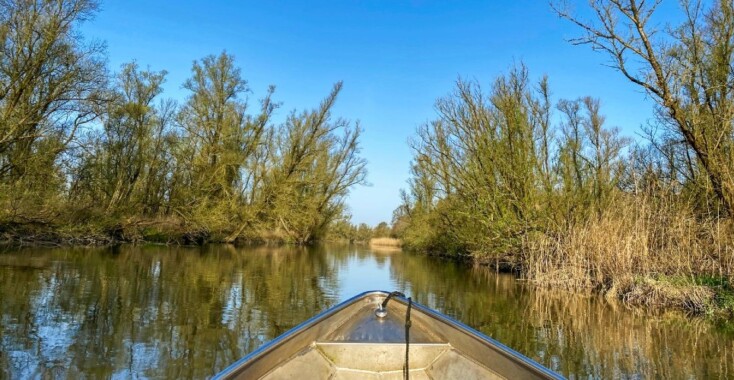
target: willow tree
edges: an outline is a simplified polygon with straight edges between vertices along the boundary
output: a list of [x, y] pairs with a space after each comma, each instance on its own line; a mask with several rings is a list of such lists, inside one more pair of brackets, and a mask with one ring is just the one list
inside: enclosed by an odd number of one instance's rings
[[95, 119], [94, 104], [100, 101], [99, 93], [105, 83], [105, 70], [102, 57], [103, 45], [94, 43], [85, 43], [78, 33], [79, 24], [91, 17], [97, 9], [96, 1], [89, 0], [73, 0], [41, 1], [10, 0], [0, 2], [0, 190], [4, 196], [36, 199], [29, 208], [37, 210], [45, 198], [57, 194], [64, 181], [63, 175], [59, 170], [58, 159], [66, 150], [81, 126]]
[[102, 136], [95, 159], [96, 163], [97, 177], [95, 181], [98, 185], [104, 210], [109, 213], [121, 208], [139, 210], [141, 203], [146, 196], [143, 192], [146, 183], [151, 180], [149, 166], [157, 164], [156, 159], [160, 151], [159, 141], [165, 128], [165, 116], [160, 117], [153, 101], [161, 92], [166, 72], [141, 71], [134, 62], [123, 66], [122, 70], [117, 77], [116, 85], [113, 91], [113, 97], [102, 117]]
[[251, 158], [261, 146], [261, 141], [270, 116], [275, 107], [270, 101], [271, 90], [263, 102], [258, 116], [249, 115], [246, 94], [249, 90], [247, 82], [241, 75], [241, 70], [235, 66], [234, 57], [224, 52], [217, 56], [208, 56], [193, 64], [191, 77], [182, 86], [191, 93], [178, 116], [178, 123], [182, 129], [182, 143], [187, 146], [180, 151], [185, 154], [178, 157], [182, 169], [190, 171], [186, 178], [188, 190], [181, 189], [179, 202], [180, 210], [185, 211], [193, 210], [194, 215], [205, 223], [218, 228], [229, 225], [237, 212], [229, 212], [239, 209], [242, 204], [243, 172]]
[[731, 215], [734, 210], [734, 88], [731, 84], [734, 78], [734, 3], [730, 0], [717, 0], [706, 10], [700, 1], [683, 1], [684, 21], [678, 25], [667, 28], [664, 34], [655, 21], [655, 12], [661, 1], [629, 0], [595, 0], [589, 3], [595, 17], [587, 21], [558, 5], [554, 6], [559, 15], [572, 21], [585, 33], [572, 41], [577, 44], [586, 44], [597, 50], [607, 53], [612, 65], [625, 78], [641, 88], [657, 103], [658, 113], [668, 141], [681, 141], [684, 145], [682, 149], [691, 152], [694, 160], [693, 165], [675, 165], [679, 170], [702, 171], [706, 180], [703, 185], [709, 188], [719, 202], [723, 213]]
[[556, 161], [556, 169], [558, 176], [557, 196], [558, 204], [556, 223], [571, 223], [585, 219], [595, 213], [599, 216], [608, 204], [618, 183], [622, 168], [620, 154], [628, 142], [625, 138], [620, 137], [618, 128], [606, 128], [605, 118], [601, 113], [599, 99], [585, 97], [574, 100], [561, 99], [556, 106], [561, 113], [559, 129], [558, 154]]
[[[460, 81], [452, 94], [437, 101], [438, 119], [420, 127], [412, 146], [415, 156], [411, 191], [415, 199], [414, 209], [410, 213], [412, 221], [430, 225], [436, 232], [436, 239], [446, 242], [459, 242], [464, 247], [452, 247], [458, 251], [475, 251], [496, 248], [503, 253], [509, 251], [513, 241], [536, 227], [538, 205], [543, 202], [543, 192], [553, 188], [551, 177], [549, 111], [546, 80], [542, 80], [536, 88], [531, 84], [525, 67], [519, 66], [506, 75], [495, 79], [490, 91], [485, 91], [476, 83]], [[430, 213], [432, 217], [421, 217], [419, 210]], [[405, 235], [415, 236], [409, 228]], [[447, 244], [439, 243], [442, 249]], [[423, 227], [424, 232], [432, 229]]]
[[[472, 254], [501, 259], [509, 258], [522, 252], [525, 243], [539, 234], [557, 236], [574, 223], [587, 221], [589, 217], [600, 214], [613, 194], [619, 175], [620, 153], [625, 143], [616, 129], [605, 127], [599, 101], [588, 97], [572, 101], [562, 100], [558, 103], [559, 117], [553, 117], [548, 80], [544, 77], [534, 87], [524, 66], [519, 66], [494, 81], [489, 91], [483, 90], [478, 83], [459, 81], [454, 91], [436, 102], [437, 118], [419, 127], [411, 146], [414, 155], [410, 181], [410, 194], [403, 197], [403, 204], [395, 211], [393, 223], [400, 226], [401, 233], [408, 247], [448, 254]], [[561, 120], [556, 125], [550, 120]]]
[[267, 213], [264, 217], [273, 227], [285, 232], [290, 239], [303, 244], [318, 239], [325, 235], [328, 225], [342, 217], [345, 210], [345, 197], [354, 185], [365, 183], [366, 171], [366, 162], [360, 155], [359, 139], [361, 134], [360, 125], [344, 119], [332, 117], [332, 110], [342, 86], [340, 81], [316, 109], [299, 113], [293, 112], [284, 124], [279, 127], [274, 137], [273, 154], [273, 165], [264, 188], [262, 201]]

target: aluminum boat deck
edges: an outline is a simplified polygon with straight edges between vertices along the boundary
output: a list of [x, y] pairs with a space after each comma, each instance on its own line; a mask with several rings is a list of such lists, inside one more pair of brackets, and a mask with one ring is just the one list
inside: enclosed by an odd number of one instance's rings
[[[404, 297], [396, 297], [386, 306], [387, 316], [380, 318], [375, 313], [389, 293], [380, 290], [361, 294], [334, 307], [301, 324], [232, 365], [214, 378], [223, 379], [403, 379], [405, 359], [405, 319], [408, 303]], [[444, 315], [414, 302], [410, 314], [409, 375], [411, 379], [556, 379], [562, 377], [496, 341]]]

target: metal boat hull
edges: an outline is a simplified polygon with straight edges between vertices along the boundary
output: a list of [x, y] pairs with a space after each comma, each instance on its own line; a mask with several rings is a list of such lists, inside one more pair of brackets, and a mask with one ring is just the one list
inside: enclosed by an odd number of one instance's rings
[[[355, 378], [402, 379], [406, 348], [404, 320], [408, 304], [405, 298], [395, 297], [387, 307], [388, 317], [378, 319], [374, 312], [389, 293], [382, 291], [370, 291], [358, 295], [308, 320], [231, 365], [214, 377], [218, 379], [277, 379], [296, 378], [351, 379]], [[556, 379], [562, 377], [515, 351], [471, 328], [447, 316], [414, 302], [410, 315], [411, 320], [409, 354], [409, 377], [416, 379]]]

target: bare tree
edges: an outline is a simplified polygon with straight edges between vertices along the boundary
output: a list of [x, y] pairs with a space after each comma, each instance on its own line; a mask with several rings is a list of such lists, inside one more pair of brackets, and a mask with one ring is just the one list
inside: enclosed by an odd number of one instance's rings
[[[26, 174], [27, 170], [35, 161], [52, 162], [66, 148], [80, 126], [96, 118], [90, 103], [99, 101], [99, 93], [106, 79], [101, 44], [85, 44], [76, 31], [77, 24], [87, 19], [97, 10], [96, 1], [84, 0], [35, 1], [25, 0], [2, 0], [0, 4], [0, 180], [16, 180]], [[41, 155], [37, 154], [39, 143], [48, 149]]]
[[573, 22], [585, 33], [571, 42], [575, 44], [586, 44], [597, 50], [607, 53], [611, 60], [611, 66], [618, 70], [626, 79], [639, 86], [657, 102], [662, 123], [668, 130], [687, 144], [694, 153], [697, 163], [704, 171], [713, 192], [720, 202], [725, 213], [730, 215], [734, 209], [734, 2], [730, 0], [718, 0], [708, 9], [704, 9], [700, 1], [682, 0], [682, 7], [685, 13], [685, 21], [680, 25], [662, 30], [651, 21], [662, 0], [590, 0], [589, 5], [594, 15], [594, 20], [585, 20], [571, 12], [563, 4], [551, 3], [552, 7], [560, 16]]
[[106, 79], [104, 44], [85, 42], [78, 32], [79, 24], [91, 17], [98, 7], [95, 0], [0, 0], [0, 211], [0, 218], [25, 223], [46, 223], [57, 216], [60, 204], [59, 197], [66, 185], [66, 172], [72, 159], [67, 154], [80, 128], [97, 118], [96, 105], [104, 101], [100, 94], [104, 90]]

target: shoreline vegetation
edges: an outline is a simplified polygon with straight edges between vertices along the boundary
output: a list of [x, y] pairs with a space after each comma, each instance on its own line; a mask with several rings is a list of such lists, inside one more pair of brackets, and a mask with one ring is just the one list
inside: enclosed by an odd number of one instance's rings
[[273, 114], [282, 106], [276, 99], [275, 87], [271, 85], [260, 99], [251, 99], [251, 90], [233, 56], [225, 52], [195, 60], [182, 87], [187, 94], [182, 104], [163, 96], [167, 72], [144, 69], [135, 61], [121, 65], [118, 72], [109, 73], [103, 43], [86, 41], [78, 26], [96, 13], [99, 4], [93, 0], [30, 1], [16, 0], [0, 3], [0, 217], [0, 240], [22, 244], [30, 240], [44, 243], [105, 244], [146, 240], [198, 244], [209, 242], [277, 241], [306, 244], [322, 239], [333, 224], [346, 218], [345, 196], [354, 185], [366, 183], [366, 160], [360, 156], [361, 125], [331, 114], [343, 83], [336, 83], [328, 95], [314, 108], [286, 113], [282, 122], [273, 121]]
[[592, 290], [636, 306], [680, 309], [695, 315], [708, 314], [734, 319], [734, 98], [734, 5], [729, 1], [715, 1], [705, 10], [698, 2], [684, 3], [685, 22], [659, 31], [653, 27], [657, 2], [626, 1], [593, 1], [589, 6], [598, 19], [586, 20], [557, 5], [553, 10], [579, 27], [582, 36], [573, 41], [606, 53], [619, 78], [640, 87], [655, 103], [656, 118], [638, 132], [643, 138], [632, 140], [621, 135], [619, 128], [606, 126], [599, 99], [588, 97], [552, 101], [550, 80], [545, 76], [533, 82], [525, 65], [519, 64], [486, 87], [475, 81], [459, 80], [453, 92], [436, 102], [437, 118], [419, 127], [411, 146], [414, 155], [409, 189], [403, 193], [403, 204], [395, 211], [393, 223], [406, 249], [464, 258], [510, 271], [540, 286], [578, 290]]
[[681, 309], [692, 314], [734, 318], [734, 89], [734, 12], [730, 1], [715, 1], [709, 9], [689, 8], [687, 20], [663, 33], [647, 25], [657, 3], [594, 1], [597, 19], [587, 22], [556, 6], [560, 17], [575, 21], [583, 36], [575, 41], [607, 53], [621, 80], [631, 81], [656, 102], [656, 118], [638, 132], [643, 137], [633, 141], [605, 123], [599, 98], [553, 99], [549, 77], [532, 80], [527, 68], [520, 63], [486, 87], [475, 81], [459, 80], [450, 94], [436, 101], [437, 118], [419, 127], [410, 144], [414, 154], [410, 181], [390, 226], [351, 225], [344, 200], [352, 186], [366, 183], [366, 162], [360, 155], [361, 125], [331, 114], [342, 85], [340, 81], [316, 108], [291, 112], [278, 124], [271, 117], [281, 106], [271, 86], [258, 102], [248, 98], [251, 90], [232, 56], [224, 52], [194, 61], [189, 79], [182, 86], [189, 94], [181, 104], [162, 96], [166, 72], [143, 69], [135, 61], [123, 65], [114, 75], [108, 72], [103, 44], [84, 40], [78, 25], [93, 16], [99, 4], [88, 0], [33, 2], [16, 0], [0, 3], [0, 84], [0, 243], [20, 245], [99, 245], [149, 242], [170, 244], [247, 243], [307, 244], [333, 240], [402, 249], [494, 266], [540, 286], [597, 292], [640, 307]]

